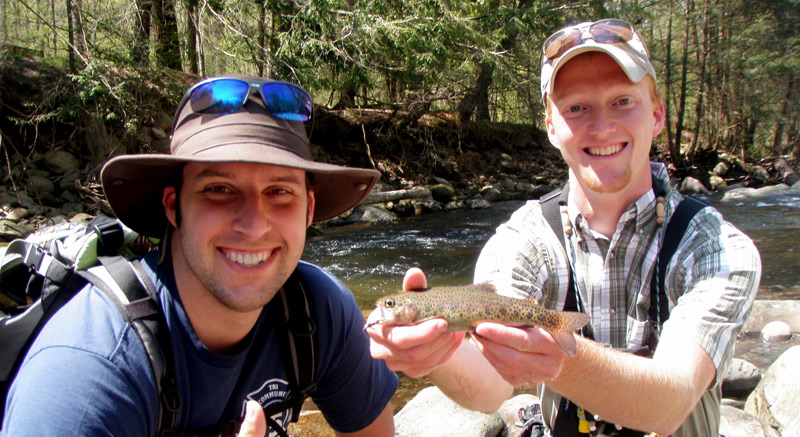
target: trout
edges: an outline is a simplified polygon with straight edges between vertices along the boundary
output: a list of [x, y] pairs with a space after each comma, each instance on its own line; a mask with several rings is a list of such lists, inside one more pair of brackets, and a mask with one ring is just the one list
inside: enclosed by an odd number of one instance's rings
[[376, 324], [393, 325], [410, 325], [436, 318], [444, 318], [448, 323], [448, 331], [473, 331], [480, 322], [493, 322], [516, 327], [527, 327], [538, 326], [548, 332], [565, 352], [571, 356], [575, 353], [576, 343], [573, 333], [588, 323], [589, 315], [578, 312], [564, 312], [543, 308], [532, 298], [520, 299], [497, 295], [494, 285], [487, 282], [475, 285], [434, 287], [424, 292], [402, 292], [381, 298], [376, 303], [380, 315], [378, 319], [370, 321], [365, 328]]

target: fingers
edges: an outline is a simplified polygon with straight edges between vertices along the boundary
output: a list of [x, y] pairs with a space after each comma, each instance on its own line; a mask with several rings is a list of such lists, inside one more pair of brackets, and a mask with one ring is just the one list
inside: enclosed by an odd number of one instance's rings
[[400, 371], [411, 377], [426, 375], [449, 359], [458, 347], [464, 337], [464, 333], [452, 332], [445, 332], [447, 324], [444, 320], [434, 319], [417, 325], [409, 326], [386, 326], [378, 325], [370, 327], [367, 331], [371, 338], [370, 347], [372, 358], [384, 360], [389, 368], [394, 371]]
[[253, 400], [248, 400], [246, 404], [246, 412], [244, 421], [237, 436], [240, 437], [261, 437], [265, 435], [267, 430], [266, 419], [264, 412], [259, 403]]
[[419, 291], [427, 289], [427, 280], [425, 275], [423, 271], [417, 267], [413, 267], [408, 270], [404, 276], [403, 281], [403, 291]]
[[476, 335], [472, 335], [472, 341], [505, 380], [516, 386], [527, 384], [537, 385], [545, 381], [552, 380], [558, 376], [567, 355], [546, 331], [539, 328], [516, 328], [490, 323], [485, 323], [477, 326]]

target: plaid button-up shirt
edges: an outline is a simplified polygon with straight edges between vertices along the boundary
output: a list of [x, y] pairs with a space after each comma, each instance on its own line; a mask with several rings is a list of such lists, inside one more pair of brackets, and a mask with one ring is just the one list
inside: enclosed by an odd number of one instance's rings
[[[656, 225], [655, 197], [651, 189], [623, 212], [611, 241], [590, 229], [570, 197], [566, 213], [574, 230], [567, 239], [566, 254], [553, 231], [542, 215], [538, 201], [531, 201], [514, 213], [508, 222], [501, 225], [482, 251], [476, 266], [475, 282], [492, 281], [501, 294], [519, 297], [534, 297], [544, 307], [563, 309], [568, 285], [568, 259], [573, 267], [574, 280], [582, 304], [590, 315], [596, 341], [619, 348], [641, 346], [645, 340], [650, 296], [650, 286], [666, 225]], [[705, 208], [692, 219], [667, 269], [665, 287], [669, 300], [670, 315], [660, 336], [680, 336], [695, 342], [708, 352], [720, 374], [732, 355], [736, 337], [751, 309], [760, 279], [761, 266], [759, 254], [751, 240], [723, 218], [714, 208]], [[683, 196], [670, 187], [666, 169], [663, 164], [651, 163], [651, 171], [666, 186], [665, 217], [667, 222]]]

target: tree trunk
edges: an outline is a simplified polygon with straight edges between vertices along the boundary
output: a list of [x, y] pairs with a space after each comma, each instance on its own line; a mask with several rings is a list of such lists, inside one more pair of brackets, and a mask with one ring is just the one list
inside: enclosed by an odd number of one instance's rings
[[199, 17], [197, 9], [198, 5], [198, 0], [185, 0], [186, 16], [186, 58], [188, 70], [191, 73], [197, 75], [199, 72], [197, 46], [198, 18]]
[[155, 48], [155, 57], [157, 65], [163, 67], [175, 70], [181, 70], [181, 60], [174, 0], [153, 0], [152, 15], [151, 34]]
[[73, 74], [77, 72], [77, 65], [76, 67], [74, 44], [75, 39], [74, 35], [73, 16], [74, 13], [72, 0], [65, 0], [66, 6], [67, 19], [68, 29], [68, 39], [69, 47], [68, 51], [69, 67], [69, 71]]
[[457, 116], [460, 123], [467, 123], [475, 114], [475, 121], [490, 121], [489, 102], [489, 88], [493, 80], [494, 64], [489, 62], [482, 62], [477, 64], [477, 74], [474, 87], [469, 89], [459, 105], [457, 112]]
[[692, 12], [691, 1], [687, 6], [687, 12], [685, 16], [685, 23], [683, 51], [681, 58], [681, 68], [680, 95], [678, 105], [676, 112], [676, 122], [675, 143], [672, 157], [673, 159], [673, 165], [677, 168], [684, 168], [684, 161], [681, 152], [683, 133], [683, 127], [685, 116], [685, 106], [687, 91], [687, 81], [689, 65], [688, 64], [688, 49], [690, 41], [690, 30]]
[[785, 143], [784, 138], [789, 121], [790, 114], [792, 103], [792, 98], [796, 81], [796, 75], [791, 75], [787, 84], [786, 96], [782, 104], [779, 118], [776, 124], [772, 147], [774, 155], [782, 155], [784, 152]]
[[150, 26], [151, 28], [151, 13], [152, 5], [151, 0], [135, 0], [134, 5], [136, 9], [136, 14], [134, 24], [134, 40], [131, 49], [131, 58], [134, 64], [145, 64], [142, 66], [147, 66], [149, 62]]

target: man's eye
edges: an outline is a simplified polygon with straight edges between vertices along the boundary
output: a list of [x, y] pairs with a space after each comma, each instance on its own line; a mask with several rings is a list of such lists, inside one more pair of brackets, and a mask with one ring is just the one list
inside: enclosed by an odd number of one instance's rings
[[211, 186], [206, 188], [206, 191], [213, 193], [220, 194], [228, 193], [230, 191], [227, 187], [221, 186]]
[[618, 104], [624, 106], [631, 104], [632, 102], [630, 98], [624, 97], [625, 98], [621, 98], [618, 100]]
[[576, 113], [581, 111], [582, 109], [583, 108], [579, 105], [573, 105], [568, 108], [567, 112], [572, 113]]

